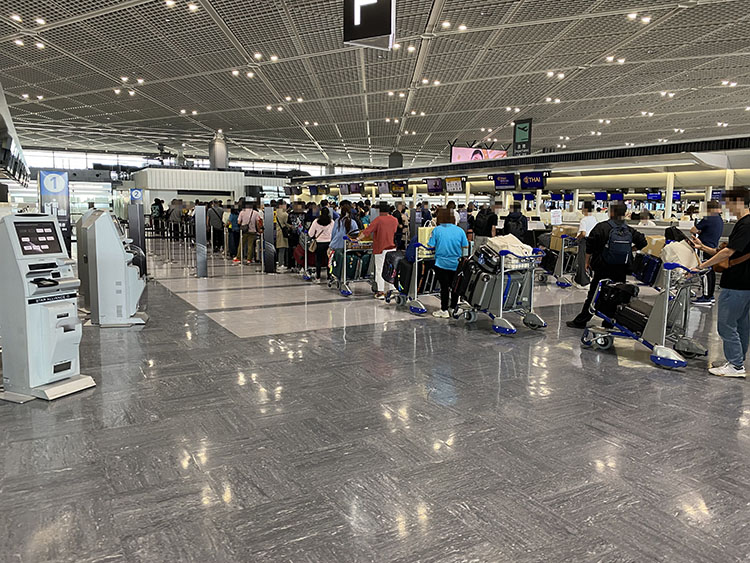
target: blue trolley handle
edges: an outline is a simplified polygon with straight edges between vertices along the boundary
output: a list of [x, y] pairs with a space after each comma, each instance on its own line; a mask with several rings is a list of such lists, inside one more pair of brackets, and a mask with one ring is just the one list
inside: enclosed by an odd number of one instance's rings
[[507, 256], [509, 255], [522, 260], [531, 260], [539, 258], [545, 256], [545, 252], [540, 249], [536, 248], [533, 250], [533, 254], [529, 255], [518, 255], [508, 250], [501, 250], [499, 253], [500, 256]]
[[694, 270], [687, 267], [681, 264], [672, 262], [668, 262], [663, 264], [664, 269], [670, 271], [678, 269], [684, 270], [692, 275], [704, 275], [708, 273], [711, 269]]

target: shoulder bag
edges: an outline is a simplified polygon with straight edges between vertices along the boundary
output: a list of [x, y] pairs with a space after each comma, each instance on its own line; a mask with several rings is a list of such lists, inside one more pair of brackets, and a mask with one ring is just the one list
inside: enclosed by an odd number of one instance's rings
[[[718, 263], [713, 266], [713, 270], [718, 273], [722, 273], [731, 268], [750, 260], [750, 253], [743, 256], [734, 260], [730, 259], [726, 259]], [[719, 251], [727, 247], [727, 243], [721, 243], [717, 250]]]

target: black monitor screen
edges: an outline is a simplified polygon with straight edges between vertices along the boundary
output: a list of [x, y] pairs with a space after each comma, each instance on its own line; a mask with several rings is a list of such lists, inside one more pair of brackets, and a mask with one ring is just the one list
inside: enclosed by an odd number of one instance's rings
[[62, 249], [54, 222], [51, 221], [47, 222], [20, 222], [15, 224], [17, 234], [23, 255], [52, 254], [57, 254], [62, 253]]

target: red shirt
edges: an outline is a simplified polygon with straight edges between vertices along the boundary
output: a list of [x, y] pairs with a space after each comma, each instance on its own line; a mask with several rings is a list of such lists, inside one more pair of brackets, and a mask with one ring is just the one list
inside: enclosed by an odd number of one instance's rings
[[389, 214], [381, 214], [371, 222], [369, 226], [362, 232], [362, 236], [365, 237], [371, 234], [373, 235], [373, 254], [380, 254], [387, 250], [395, 249], [396, 245], [394, 240], [396, 232], [399, 226], [399, 222], [396, 218]]

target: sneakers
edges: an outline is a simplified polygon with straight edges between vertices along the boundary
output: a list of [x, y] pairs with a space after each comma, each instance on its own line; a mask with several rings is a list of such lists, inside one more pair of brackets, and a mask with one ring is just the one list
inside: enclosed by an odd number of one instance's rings
[[450, 318], [450, 313], [447, 311], [439, 310], [432, 312], [432, 316], [436, 318]]
[[711, 297], [702, 297], [695, 299], [692, 303], [697, 306], [712, 306], [715, 302], [715, 298]]
[[723, 365], [715, 367], [709, 369], [709, 373], [713, 375], [722, 377], [739, 378], [745, 378], [746, 376], [745, 368], [743, 367], [737, 368], [728, 362]]
[[235, 258], [231, 261], [233, 261], [233, 263], [238, 263], [241, 261], [237, 258]]
[[384, 300], [385, 298], [385, 293], [383, 292], [377, 292], [374, 294], [374, 298], [380, 300]]

